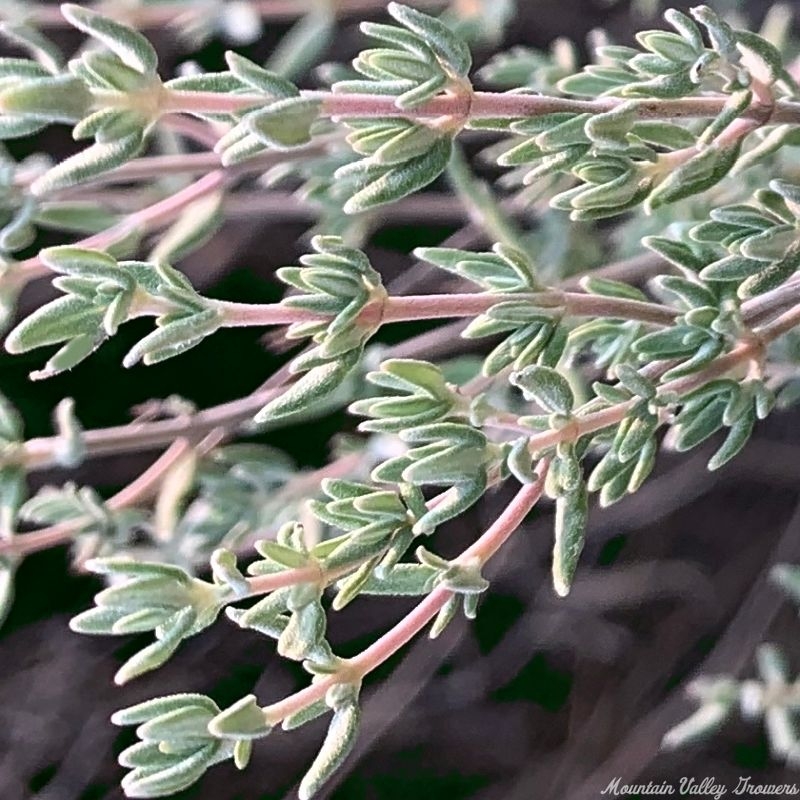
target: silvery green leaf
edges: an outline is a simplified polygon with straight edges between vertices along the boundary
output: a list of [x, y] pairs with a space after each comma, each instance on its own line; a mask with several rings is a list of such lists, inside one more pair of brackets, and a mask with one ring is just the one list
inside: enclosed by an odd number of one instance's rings
[[574, 403], [574, 397], [571, 389], [565, 378], [553, 368], [539, 366], [530, 366], [513, 374], [510, 378], [511, 383], [522, 390], [526, 400], [535, 402], [548, 412], [567, 415], [571, 413]]
[[153, 770], [141, 768], [130, 773], [123, 778], [121, 785], [127, 797], [136, 798], [152, 798], [170, 795], [189, 787], [201, 777], [212, 762], [218, 749], [218, 743], [211, 742], [167, 767]]
[[145, 37], [132, 29], [87, 8], [72, 4], [63, 4], [61, 8], [62, 14], [75, 27], [98, 40], [114, 53], [128, 66], [143, 74], [155, 74], [158, 58], [156, 51]]
[[758, 67], [756, 77], [768, 84], [781, 80], [785, 80], [788, 76], [794, 88], [794, 82], [787, 74], [780, 51], [774, 45], [758, 34], [743, 30], [737, 30], [735, 34], [737, 46], [744, 54], [751, 63]]
[[486, 490], [487, 480], [485, 473], [480, 473], [470, 480], [457, 483], [444, 493], [442, 501], [417, 520], [412, 529], [415, 534], [429, 534], [445, 522], [458, 516], [477, 502]]
[[440, 92], [447, 84], [447, 77], [442, 74], [438, 74], [412, 88], [405, 91], [397, 97], [395, 104], [399, 109], [410, 110], [430, 100]]
[[198, 74], [188, 75], [175, 78], [165, 84], [165, 89], [183, 92], [212, 92], [222, 94], [242, 92], [242, 82], [238, 77], [228, 72], [204, 72]]
[[151, 79], [135, 69], [127, 65], [115, 54], [106, 50], [90, 49], [81, 56], [80, 60], [74, 60], [69, 63], [70, 72], [82, 80], [91, 88], [128, 93], [152, 89]]
[[327, 622], [324, 610], [318, 602], [311, 602], [292, 613], [288, 624], [278, 638], [278, 652], [282, 657], [300, 661], [306, 658], [323, 639]]
[[629, 148], [629, 143], [627, 137], [637, 116], [637, 105], [635, 101], [619, 104], [613, 111], [591, 116], [585, 123], [585, 133], [596, 146], [608, 150], [623, 150]]
[[161, 715], [170, 713], [181, 708], [192, 706], [206, 709], [213, 715], [219, 713], [219, 708], [209, 697], [200, 694], [186, 693], [180, 693], [151, 699], [115, 712], [111, 717], [112, 724], [120, 726], [137, 725]]
[[294, 549], [269, 540], [261, 540], [255, 545], [259, 554], [281, 566], [291, 569], [304, 567], [308, 565], [308, 557], [304, 554]]
[[21, 81], [15, 86], [0, 91], [0, 109], [4, 114], [17, 115], [49, 122], [64, 122], [73, 123], [82, 118], [90, 107], [92, 98], [81, 80], [68, 75], [34, 79]]
[[418, 596], [426, 594], [431, 590], [437, 571], [425, 565], [401, 563], [381, 573], [380, 577], [372, 574], [360, 589], [361, 593], [369, 595], [404, 596]]
[[776, 402], [775, 392], [762, 382], [757, 380], [749, 383], [754, 389], [756, 417], [760, 420], [765, 419], [771, 412], [775, 406]]
[[183, 569], [171, 564], [141, 561], [126, 557], [118, 556], [114, 557], [95, 558], [86, 562], [85, 567], [95, 574], [130, 577], [144, 576], [149, 577], [162, 577], [171, 579], [188, 586], [192, 580], [191, 576]]
[[115, 674], [114, 681], [117, 685], [121, 685], [140, 675], [158, 668], [165, 663], [176, 651], [181, 641], [188, 633], [196, 621], [196, 612], [192, 607], [188, 606], [175, 613], [173, 622], [160, 639], [141, 650], [129, 659]]
[[708, 463], [708, 469], [714, 471], [720, 468], [733, 458], [743, 449], [750, 437], [755, 423], [755, 412], [752, 408], [731, 425], [728, 435], [722, 445]]
[[648, 440], [641, 448], [639, 455], [633, 470], [628, 478], [627, 491], [630, 494], [634, 493], [639, 490], [652, 471], [655, 464], [658, 448], [657, 440], [653, 437]]
[[782, 588], [791, 598], [794, 602], [800, 602], [800, 568], [794, 565], [786, 564], [779, 564], [772, 568], [770, 575], [771, 580]]
[[790, 683], [790, 668], [786, 657], [776, 646], [769, 644], [761, 644], [756, 651], [756, 663], [759, 676], [765, 684], [773, 686], [784, 686]]
[[397, 524], [395, 523], [378, 520], [372, 523], [354, 531], [332, 552], [324, 560], [326, 570], [332, 570], [355, 564], [382, 554], [385, 550]]
[[[18, 512], [25, 499], [27, 492], [25, 469], [17, 466], [5, 466], [0, 469], [0, 540], [11, 536], [15, 531]], [[0, 564], [5, 563], [0, 558]]]
[[434, 639], [438, 638], [445, 629], [454, 618], [458, 610], [459, 602], [459, 598], [453, 594], [447, 601], [437, 615], [429, 632], [429, 638]]
[[377, 565], [381, 558], [382, 553], [379, 554], [364, 563], [352, 574], [337, 584], [337, 592], [332, 603], [332, 608], [337, 611], [344, 608], [362, 592], [363, 588], [372, 575]]
[[95, 336], [102, 320], [102, 310], [76, 296], [70, 295], [55, 300], [36, 310], [17, 325], [8, 335], [6, 342], [6, 351], [16, 354], [40, 347], [58, 343], [84, 335]]
[[271, 728], [268, 724], [264, 713], [257, 703], [257, 698], [251, 694], [241, 699], [226, 709], [217, 714], [208, 724], [208, 731], [211, 735], [223, 739], [252, 739], [261, 738], [269, 734]]
[[580, 280], [581, 287], [587, 292], [603, 296], [616, 297], [639, 301], [643, 301], [647, 299], [645, 294], [639, 289], [626, 283], [590, 275]]
[[139, 726], [136, 732], [140, 739], [155, 741], [190, 739], [202, 739], [208, 736], [208, 724], [214, 717], [214, 713], [205, 706], [188, 704], [168, 712], [160, 714], [150, 719]]
[[626, 463], [633, 459], [638, 457], [658, 427], [658, 418], [654, 415], [646, 413], [632, 418], [624, 430], [624, 435], [620, 437], [619, 441], [615, 440], [614, 445], [617, 456], [622, 463]]
[[659, 255], [669, 262], [683, 269], [696, 272], [705, 267], [708, 262], [699, 255], [694, 249], [684, 242], [669, 239], [657, 236], [648, 236], [643, 238], [642, 244], [646, 247]]
[[753, 96], [750, 89], [732, 93], [727, 100], [722, 110], [706, 127], [698, 139], [698, 146], [703, 147], [709, 145], [735, 120], [739, 118], [749, 107]]
[[354, 746], [357, 737], [360, 718], [360, 709], [357, 702], [336, 710], [333, 714], [323, 745], [300, 784], [299, 793], [300, 800], [310, 800], [344, 761]]
[[394, 136], [374, 151], [370, 159], [376, 163], [384, 165], [393, 165], [402, 163], [425, 154], [435, 144], [438, 134], [426, 125], [418, 124], [407, 128]]
[[515, 441], [508, 454], [506, 464], [513, 475], [523, 484], [529, 484], [535, 482], [537, 478], [536, 472], [533, 467], [533, 458], [529, 448], [529, 441], [528, 437], [523, 437]]
[[[141, 360], [148, 366], [184, 352], [197, 345], [207, 336], [215, 332], [222, 323], [219, 312], [212, 307], [189, 315], [183, 315], [177, 318], [169, 319], [137, 343], [128, 353], [123, 360], [123, 365], [129, 369]], [[166, 319], [162, 317], [159, 321]]]
[[327, 396], [339, 386], [358, 363], [361, 355], [359, 350], [353, 350], [337, 359], [312, 369], [303, 375], [284, 392], [266, 405], [255, 417], [255, 423], [273, 421], [305, 409]]
[[783, 258], [768, 265], [765, 269], [745, 279], [740, 286], [738, 292], [739, 296], [743, 298], [753, 297], [778, 287], [791, 277], [800, 266], [800, 243], [795, 243], [786, 252]]
[[441, 61], [458, 75], [462, 77], [467, 76], [472, 64], [472, 58], [468, 45], [440, 20], [406, 6], [393, 2], [386, 7], [392, 17], [419, 36], [434, 52]]
[[275, 102], [263, 109], [250, 114], [246, 119], [248, 128], [263, 144], [279, 149], [289, 149], [306, 144], [311, 140], [311, 127], [318, 120], [321, 107], [320, 101], [302, 97], [290, 97]]
[[678, 418], [679, 426], [675, 442], [676, 449], [681, 452], [691, 449], [709, 438], [722, 427], [722, 414], [725, 407], [715, 401], [711, 401], [684, 421], [685, 412]]
[[32, 371], [29, 376], [32, 381], [44, 380], [71, 369], [92, 354], [102, 343], [103, 337], [96, 334], [82, 334], [69, 341], [54, 354], [41, 369]]
[[736, 162], [741, 148], [741, 141], [722, 146], [713, 144], [671, 172], [651, 193], [646, 202], [647, 211], [653, 211], [659, 207], [705, 191], [713, 186], [729, 173]]
[[428, 152], [387, 170], [379, 177], [369, 183], [350, 198], [344, 206], [345, 213], [352, 214], [363, 212], [372, 208], [399, 200], [424, 188], [434, 181], [446, 169], [452, 150], [452, 140], [448, 135], [437, 139]]
[[81, 183], [120, 166], [140, 153], [144, 144], [144, 132], [140, 130], [119, 139], [104, 143], [97, 143], [82, 151], [60, 162], [34, 181], [30, 188], [32, 193], [37, 196], [44, 196], [51, 192]]
[[697, 371], [713, 361], [718, 356], [722, 353], [725, 347], [725, 340], [721, 337], [708, 337], [704, 343], [701, 339], [693, 344], [694, 355], [690, 358], [665, 372], [662, 380], [669, 381]]
[[225, 54], [226, 63], [233, 74], [241, 81], [258, 91], [263, 92], [276, 98], [286, 98], [299, 95], [299, 91], [293, 83], [281, 75], [263, 68], [238, 53], [228, 50]]
[[653, 399], [656, 394], [656, 387], [654, 383], [628, 364], [618, 364], [615, 369], [616, 376], [622, 385], [632, 394], [647, 400]]
[[127, 614], [124, 610], [116, 607], [105, 606], [91, 608], [77, 615], [70, 620], [69, 627], [73, 632], [89, 635], [108, 635], [112, 633], [115, 623]]
[[[121, 635], [151, 631], [166, 622], [174, 612], [172, 609], [157, 609], [145, 608], [125, 615], [113, 622], [110, 630], [98, 631], [106, 634]], [[84, 633], [88, 631], [72, 628]], [[90, 611], [99, 611], [99, 607]]]
[[238, 568], [236, 555], [232, 551], [222, 548], [218, 548], [211, 555], [210, 564], [215, 580], [230, 587], [237, 596], [243, 597], [249, 595], [250, 589], [247, 580]]
[[324, 699], [314, 703], [295, 713], [286, 717], [283, 721], [281, 726], [283, 730], [288, 731], [293, 730], [329, 712], [330, 709]]
[[585, 487], [581, 487], [577, 491], [558, 497], [556, 501], [555, 536], [553, 555], [553, 582], [556, 593], [563, 597], [568, 594], [576, 571], [580, 555], [583, 549], [588, 515], [588, 495]]

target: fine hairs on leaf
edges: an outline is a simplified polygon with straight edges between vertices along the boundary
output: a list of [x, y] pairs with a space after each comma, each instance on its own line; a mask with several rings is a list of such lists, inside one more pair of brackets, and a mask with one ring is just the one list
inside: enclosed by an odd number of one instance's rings
[[[605, 577], [599, 569], [595, 513], [641, 490], [665, 450], [677, 461], [696, 448], [710, 471], [726, 472], [762, 421], [800, 401], [800, 94], [786, 10], [771, 11], [761, 30], [727, 2], [664, 12], [625, 41], [596, 31], [588, 46], [558, 38], [547, 50], [501, 45], [523, 2], [189, 3], [154, 1], [60, 6], [10, 3], [1, 30], [11, 49], [0, 60], [0, 249], [0, 315], [7, 354], [26, 358], [32, 380], [73, 381], [71, 395], [19, 404], [51, 407], [51, 435], [32, 435], [13, 397], [0, 396], [0, 621], [12, 610], [21, 564], [35, 552], [68, 544], [71, 564], [98, 582], [93, 605], [70, 619], [72, 632], [96, 636], [147, 635], [107, 679], [123, 685], [183, 657], [182, 643], [216, 624], [243, 627], [311, 676], [295, 691], [267, 702], [256, 693], [218, 703], [204, 694], [166, 692], [113, 714], [112, 724], [135, 727], [136, 740], [119, 753], [121, 790], [131, 798], [163, 797], [189, 789], [220, 761], [242, 769], [276, 726], [288, 732], [324, 716], [319, 745], [296, 789], [301, 800], [317, 796], [354, 750], [362, 723], [361, 685], [420, 633], [436, 639], [456, 618], [475, 619], [497, 573], [486, 566], [511, 537], [525, 538], [533, 511], [549, 526], [547, 591], [572, 615]], [[720, 674], [687, 682], [698, 709], [663, 735], [667, 750], [710, 737], [735, 715], [764, 721], [771, 756], [793, 770], [800, 765], [800, 687], [778, 645], [762, 644], [756, 654], [756, 678]], [[191, 350], [220, 405], [198, 409], [191, 385], [136, 405], [129, 423], [95, 428], [80, 377], [118, 357], [129, 381]], [[402, 598], [407, 610], [359, 652], [328, 638], [330, 619], [387, 597]], [[245, 397], [232, 397], [215, 370], [231, 327], [255, 343], [266, 328], [269, 356], [253, 357]], [[90, 466], [109, 456], [133, 466], [151, 455], [150, 465], [111, 495]], [[799, 568], [782, 564], [772, 572], [776, 584], [800, 601]], [[44, 276], [53, 287], [16, 306], [24, 287]], [[267, 232], [239, 263], [243, 230]], [[463, 553], [452, 552], [454, 524], [468, 533]], [[287, 265], [265, 275], [275, 253], [290, 253]], [[67, 130], [75, 144], [63, 149], [49, 129]], [[191, 667], [198, 687], [205, 677], [203, 660]], [[280, 791], [267, 775], [259, 792]], [[254, 363], [281, 365], [265, 376]], [[183, 377], [163, 365], [155, 375]], [[237, 274], [218, 286], [229, 265]]]

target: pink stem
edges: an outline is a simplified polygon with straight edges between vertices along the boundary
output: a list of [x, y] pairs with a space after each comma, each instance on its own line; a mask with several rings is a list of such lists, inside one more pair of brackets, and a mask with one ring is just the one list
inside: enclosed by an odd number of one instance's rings
[[[450, 116], [469, 118], [523, 118], [561, 112], [599, 114], [614, 110], [626, 100], [616, 98], [603, 98], [596, 100], [582, 100], [544, 95], [485, 92], [442, 94], [412, 109], [397, 108], [394, 96], [314, 91], [304, 91], [301, 96], [320, 102], [322, 115], [330, 117], [395, 117], [420, 119]], [[166, 99], [164, 109], [178, 113], [235, 113], [268, 103], [270, 98], [261, 94], [240, 95], [205, 92], [171, 91]], [[678, 99], [642, 100], [636, 107], [639, 119], [707, 118], [716, 117], [723, 109], [728, 98], [721, 95]], [[800, 118], [800, 103], [779, 100], [770, 118], [771, 122], [797, 122]], [[743, 112], [743, 116], [763, 123], [765, 111], [760, 103]]]
[[[424, 628], [444, 606], [453, 594], [450, 590], [440, 587], [435, 589], [395, 626], [357, 656], [349, 660], [341, 674], [330, 675], [282, 700], [263, 708], [266, 719], [274, 724], [322, 699], [333, 684], [350, 680], [359, 680], [388, 659]], [[515, 531], [538, 501], [543, 493], [545, 468], [536, 483], [523, 486], [504, 511], [479, 539], [472, 544], [457, 560], [466, 563], [477, 560], [482, 563], [489, 559]]]
[[[474, 293], [443, 295], [414, 295], [391, 297], [366, 305], [358, 322], [367, 325], [372, 325], [421, 320], [478, 316], [501, 302], [528, 302], [533, 306], [575, 316], [598, 316], [636, 320], [659, 325], [668, 325], [674, 322], [677, 311], [655, 303], [585, 294], [556, 291], [546, 291], [535, 293], [504, 294]], [[221, 302], [216, 305], [224, 315], [226, 327], [242, 327], [266, 325], [279, 325], [328, 319], [327, 317], [302, 309], [276, 304], [267, 305]]]
[[[129, 507], [146, 498], [158, 484], [166, 472], [186, 453], [190, 446], [187, 439], [179, 438], [146, 470], [132, 482], [108, 500], [107, 504], [110, 509], [117, 510]], [[84, 518], [55, 525], [8, 539], [0, 542], [0, 555], [9, 554], [16, 556], [22, 556], [58, 545], [70, 540], [88, 521]]]

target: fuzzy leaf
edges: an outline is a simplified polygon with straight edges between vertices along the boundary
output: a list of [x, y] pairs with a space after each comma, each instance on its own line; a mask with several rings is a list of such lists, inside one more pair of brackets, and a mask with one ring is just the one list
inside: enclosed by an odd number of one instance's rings
[[302, 781], [299, 790], [299, 800], [310, 800], [344, 761], [354, 746], [357, 737], [360, 718], [360, 708], [356, 703], [346, 706], [334, 712], [322, 747]]
[[72, 4], [63, 4], [61, 8], [62, 14], [72, 25], [96, 39], [117, 55], [123, 63], [143, 74], [154, 74], [158, 63], [158, 57], [154, 48], [144, 36], [130, 28], [87, 8]]
[[351, 197], [344, 206], [345, 213], [350, 214], [360, 213], [379, 206], [397, 201], [424, 188], [438, 178], [446, 168], [452, 151], [452, 140], [448, 135], [437, 139], [426, 153], [389, 169]]
[[584, 544], [588, 512], [588, 496], [585, 486], [576, 491], [557, 498], [556, 503], [555, 538], [553, 554], [553, 582], [556, 593], [560, 596], [565, 597], [569, 592]]
[[472, 62], [470, 50], [466, 43], [455, 34], [452, 30], [439, 20], [407, 6], [392, 1], [387, 7], [389, 14], [395, 19], [419, 36], [436, 54], [439, 59], [459, 76], [464, 77], [468, 75]]
[[574, 397], [571, 389], [565, 378], [553, 368], [538, 366], [530, 366], [517, 373], [513, 373], [510, 379], [511, 383], [522, 390], [526, 400], [535, 402], [548, 412], [569, 415], [573, 409]]
[[262, 110], [247, 116], [247, 125], [250, 132], [266, 145], [278, 149], [289, 149], [306, 144], [311, 140], [311, 127], [319, 116], [321, 105], [319, 101], [300, 97], [290, 97], [271, 104]]

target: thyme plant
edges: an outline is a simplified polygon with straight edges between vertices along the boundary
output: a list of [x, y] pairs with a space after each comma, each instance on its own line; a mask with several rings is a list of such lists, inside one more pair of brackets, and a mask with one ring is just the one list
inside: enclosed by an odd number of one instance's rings
[[[34, 381], [75, 369], [129, 320], [151, 316], [155, 323], [122, 360], [134, 369], [176, 357], [226, 327], [275, 328], [300, 349], [257, 392], [204, 410], [177, 396], [151, 405], [130, 424], [85, 431], [69, 398], [54, 410], [54, 436], [26, 439], [21, 417], [6, 400], [0, 406], [0, 566], [5, 607], [19, 562], [36, 551], [70, 542], [76, 565], [104, 577], [108, 585], [70, 625], [79, 633], [113, 636], [153, 631], [153, 641], [129, 659], [115, 675], [120, 685], [165, 663], [180, 645], [223, 617], [273, 639], [281, 656], [302, 663], [311, 681], [292, 695], [267, 702], [250, 694], [226, 709], [197, 693], [160, 697], [116, 713], [113, 723], [136, 726], [140, 741], [120, 754], [128, 797], [157, 797], [180, 791], [226, 758], [244, 769], [255, 740], [329, 714], [329, 730], [299, 789], [310, 798], [347, 756], [358, 732], [361, 681], [424, 629], [435, 638], [458, 613], [473, 618], [488, 584], [483, 568], [544, 496], [554, 502], [553, 591], [566, 596], [578, 570], [593, 494], [604, 507], [638, 491], [663, 446], [687, 452], [720, 432], [708, 469], [720, 469], [744, 447], [757, 421], [800, 395], [800, 179], [791, 149], [800, 143], [800, 101], [785, 9], [772, 11], [761, 34], [737, 26], [708, 6], [664, 12], [665, 29], [641, 31], [632, 46], [596, 37], [592, 63], [579, 67], [576, 47], [559, 40], [548, 53], [518, 47], [473, 70], [471, 45], [493, 46], [514, 11], [510, 2], [329, 3], [242, 2], [155, 0], [94, 8], [5, 3], [2, 31], [15, 53], [0, 59], [0, 137], [29, 143], [20, 161], [3, 151], [0, 295], [9, 354], [47, 348]], [[313, 220], [307, 254], [275, 275], [288, 288], [283, 301], [271, 304], [223, 301], [200, 293], [179, 269], [183, 258], [209, 241], [238, 206], [258, 215], [295, 214]], [[469, 218], [470, 226], [439, 247], [418, 247], [407, 277], [439, 270], [450, 275], [446, 294], [396, 292], [364, 251], [374, 230], [394, 215], [422, 221], [430, 214]], [[164, 75], [146, 31], [163, 26], [192, 46], [214, 35], [242, 45], [259, 38], [262, 22], [298, 19], [264, 66], [230, 50], [214, 72], [188, 62], [177, 76]], [[326, 641], [327, 616], [368, 595], [415, 596], [419, 605], [360, 654], [342, 659]], [[327, 467], [299, 471], [286, 455], [247, 437], [345, 408], [355, 419]], [[153, 465], [110, 499], [74, 482], [27, 493], [27, 476], [55, 464], [68, 470], [97, 455], [161, 451]], [[512, 501], [460, 556], [447, 560], [436, 553], [435, 531], [505, 483], [518, 487]], [[297, 83], [319, 59], [342, 17], [363, 16], [364, 48], [350, 64], [324, 64], [315, 72], [318, 89]], [[61, 161], [36, 151], [37, 134], [51, 125], [68, 126], [81, 148]], [[50, 274], [58, 296], [18, 320], [15, 299], [30, 281]], [[387, 326], [422, 320], [441, 321], [431, 332], [388, 347], [374, 339]], [[67, 60], [48, 34], [66, 24], [85, 34], [85, 45]], [[706, 715], [726, 715], [736, 690], [716, 685], [702, 695]], [[473, 342], [470, 370], [451, 362], [460, 336]], [[55, 231], [68, 243], [41, 249], [42, 233]], [[126, 187], [123, 210], [108, 201], [114, 185]]]

